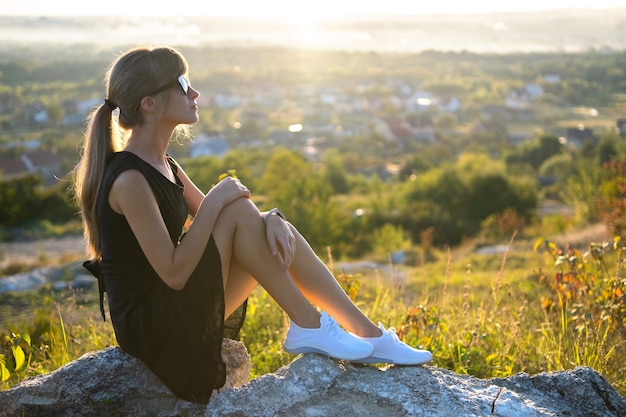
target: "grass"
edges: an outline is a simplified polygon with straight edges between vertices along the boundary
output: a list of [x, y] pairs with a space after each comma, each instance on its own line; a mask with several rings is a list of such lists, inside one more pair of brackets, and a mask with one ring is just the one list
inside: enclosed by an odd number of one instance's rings
[[[626, 283], [620, 245], [598, 246], [586, 254], [572, 248], [560, 249], [551, 242], [543, 241], [533, 251], [532, 242], [515, 242], [512, 238], [505, 253], [486, 255], [475, 254], [467, 247], [444, 251], [430, 250], [427, 262], [412, 266], [383, 264], [377, 268], [346, 272], [337, 269], [330, 255], [326, 260], [344, 289], [363, 311], [374, 320], [395, 328], [400, 338], [409, 344], [430, 350], [435, 355], [431, 365], [482, 378], [506, 377], [522, 371], [530, 374], [589, 366], [604, 376], [622, 396], [626, 396], [626, 376], [623, 371], [626, 355], [624, 322], [626, 318]], [[72, 295], [65, 301], [41, 296], [34, 317], [0, 328], [8, 377], [2, 383], [5, 389], [19, 382], [25, 377], [51, 371], [87, 352], [116, 344], [110, 323], [102, 323], [94, 301], [77, 303], [79, 297]], [[263, 289], [257, 288], [250, 297], [248, 315], [240, 336], [250, 352], [252, 360], [251, 379], [276, 370], [296, 357], [283, 352], [282, 341], [288, 322], [282, 311]], [[10, 346], [15, 346], [16, 340], [23, 348], [26, 359], [21, 369], [11, 369], [15, 362]], [[19, 336], [30, 335], [30, 346]]]

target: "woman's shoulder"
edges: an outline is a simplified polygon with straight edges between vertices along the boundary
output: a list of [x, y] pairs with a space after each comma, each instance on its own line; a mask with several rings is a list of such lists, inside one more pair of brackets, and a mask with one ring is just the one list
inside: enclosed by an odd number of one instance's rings
[[128, 163], [139, 163], [143, 160], [140, 157], [133, 153], [128, 151], [117, 151], [119, 152], [114, 152], [111, 156], [109, 160], [109, 165], [113, 164]]
[[139, 157], [132, 152], [124, 151], [120, 151], [112, 154], [107, 164], [106, 170], [111, 174], [116, 176], [123, 171], [130, 169], [134, 169], [141, 170], [145, 168], [146, 163]]
[[143, 165], [143, 161], [137, 156], [130, 152], [123, 151], [112, 154], [106, 165], [103, 179], [105, 184], [111, 185], [121, 174], [127, 171], [144, 172], [145, 168]]

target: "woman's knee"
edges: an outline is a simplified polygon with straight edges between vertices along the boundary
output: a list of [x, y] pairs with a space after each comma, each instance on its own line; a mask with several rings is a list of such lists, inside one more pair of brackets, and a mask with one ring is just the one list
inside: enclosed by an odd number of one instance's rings
[[250, 199], [246, 198], [238, 198], [238, 199], [230, 203], [223, 208], [220, 213], [218, 220], [223, 217], [227, 219], [231, 219], [244, 220], [250, 217], [254, 217], [255, 220], [260, 218], [260, 213], [257, 207]]
[[240, 198], [225, 206], [219, 213], [214, 226], [213, 231], [218, 247], [225, 243], [229, 248], [232, 244], [234, 234], [238, 227], [244, 225], [249, 221], [260, 221], [261, 216], [259, 211], [252, 201], [246, 198]]

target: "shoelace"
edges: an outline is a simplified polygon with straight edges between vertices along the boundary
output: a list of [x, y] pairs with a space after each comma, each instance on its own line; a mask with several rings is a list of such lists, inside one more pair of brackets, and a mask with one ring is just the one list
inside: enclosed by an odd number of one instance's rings
[[330, 317], [328, 317], [328, 319], [324, 321], [323, 325], [322, 325], [325, 330], [335, 338], [339, 340], [343, 336], [344, 332], [334, 320]]
[[401, 342], [398, 337], [396, 331], [397, 330], [393, 327], [391, 327], [387, 329], [387, 333], [389, 334], [390, 338], [393, 343], [400, 344]]

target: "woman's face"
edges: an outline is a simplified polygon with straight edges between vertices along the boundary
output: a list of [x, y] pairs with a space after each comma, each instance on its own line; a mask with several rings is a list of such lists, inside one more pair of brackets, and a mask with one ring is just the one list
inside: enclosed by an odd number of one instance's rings
[[198, 91], [192, 88], [188, 79], [184, 76], [180, 76], [169, 88], [169, 97], [162, 115], [162, 120], [171, 122], [175, 124], [192, 124], [197, 122], [199, 118], [198, 111], [197, 99], [200, 95]]

